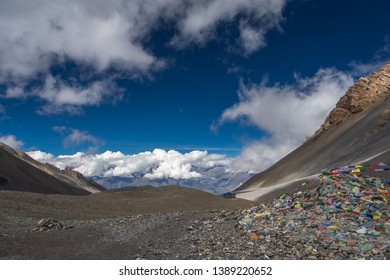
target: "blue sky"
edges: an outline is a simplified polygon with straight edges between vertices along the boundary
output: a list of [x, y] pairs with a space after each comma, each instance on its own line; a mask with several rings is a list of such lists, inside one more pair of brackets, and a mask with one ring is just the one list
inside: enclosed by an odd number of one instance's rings
[[108, 150], [130, 155], [156, 149], [175, 150], [183, 154], [196, 150], [207, 150], [209, 154], [225, 154], [227, 158], [236, 158], [234, 165], [239, 169], [258, 171], [268, 166], [296, 147], [319, 127], [329, 111], [353, 81], [375, 69], [388, 60], [390, 51], [390, 2], [377, 0], [365, 1], [308, 0], [304, 1], [229, 0], [180, 1], [176, 0], [116, 1], [13, 1], [0, 1], [0, 140], [27, 151], [41, 150], [54, 156], [70, 155], [80, 151], [97, 155]]

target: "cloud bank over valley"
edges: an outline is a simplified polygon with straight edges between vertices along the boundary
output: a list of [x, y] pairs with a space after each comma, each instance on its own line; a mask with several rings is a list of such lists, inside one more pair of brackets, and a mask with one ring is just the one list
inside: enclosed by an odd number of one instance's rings
[[166, 151], [161, 149], [156, 149], [151, 152], [144, 152], [132, 155], [126, 155], [120, 152], [107, 151], [100, 154], [90, 154], [79, 152], [73, 155], [63, 155], [55, 156], [51, 154], [40, 151], [36, 151], [26, 152], [33, 158], [41, 162], [51, 164], [61, 169], [66, 167], [70, 167], [81, 173], [85, 176], [93, 178], [104, 185], [109, 188], [125, 187], [131, 185], [154, 185], [181, 184], [185, 186], [194, 187], [216, 193], [231, 190], [241, 184], [252, 175], [247, 172], [237, 172], [231, 168], [234, 159], [221, 154], [208, 154], [207, 151], [194, 151], [187, 153], [183, 153], [173, 150]]

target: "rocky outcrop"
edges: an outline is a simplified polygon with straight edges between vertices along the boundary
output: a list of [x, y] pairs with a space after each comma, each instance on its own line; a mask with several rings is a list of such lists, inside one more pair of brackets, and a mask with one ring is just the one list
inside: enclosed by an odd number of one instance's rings
[[79, 172], [78, 172], [75, 170], [69, 167], [65, 167], [63, 171], [68, 174], [74, 177], [79, 179], [82, 178], [86, 178]]
[[349, 116], [363, 111], [384, 99], [390, 95], [390, 62], [387, 62], [383, 67], [367, 76], [359, 79], [356, 84], [351, 87], [343, 97], [341, 97], [336, 106], [330, 113], [321, 127], [315, 134], [317, 136], [329, 128], [339, 124], [345, 120]]
[[87, 178], [81, 173], [69, 167], [65, 167], [62, 171], [62, 173], [72, 180], [75, 184], [80, 186], [86, 189], [92, 193], [93, 193], [106, 190], [105, 188], [96, 182], [92, 180]]

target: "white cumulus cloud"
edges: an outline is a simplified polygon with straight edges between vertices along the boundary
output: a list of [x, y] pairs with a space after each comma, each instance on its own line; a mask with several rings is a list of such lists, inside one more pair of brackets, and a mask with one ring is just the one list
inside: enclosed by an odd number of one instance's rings
[[0, 59], [1, 63], [0, 70], [2, 78], [8, 77], [29, 77], [37, 72], [48, 71], [54, 55], [68, 57], [76, 61], [87, 63], [95, 66], [98, 70], [102, 70], [112, 65], [118, 64], [123, 68], [144, 70], [153, 66], [158, 60], [137, 42], [140, 34], [137, 30], [137, 9], [140, 5], [133, 1], [78, 1], [40, 0], [32, 2], [27, 0], [18, 0], [16, 1], [1, 1], [0, 8], [0, 23], [2, 27], [0, 31]]
[[122, 177], [132, 177], [136, 174], [140, 174], [148, 179], [163, 179], [167, 178], [178, 179], [188, 179], [201, 177], [202, 175], [192, 169], [195, 167], [209, 168], [217, 166], [221, 166], [226, 167], [227, 173], [232, 160], [224, 155], [216, 154], [209, 154], [205, 151], [192, 151], [188, 153], [183, 153], [173, 150], [166, 151], [161, 149], [156, 149], [152, 152], [146, 152], [130, 155], [126, 155], [120, 152], [107, 151], [100, 154], [90, 154], [79, 152], [72, 155], [61, 155], [56, 157], [51, 154], [40, 151], [35, 151], [27, 152], [30, 156], [39, 161], [52, 164], [62, 169], [68, 166], [80, 172], [86, 176], [113, 177], [117, 176]]
[[243, 47], [246, 54], [250, 54], [257, 50], [258, 49], [265, 46], [266, 42], [264, 36], [265, 30], [257, 30], [245, 24], [241, 24], [240, 27], [240, 38], [242, 42]]
[[97, 106], [106, 102], [114, 102], [120, 100], [123, 94], [122, 89], [118, 88], [114, 82], [108, 79], [103, 79], [96, 81], [80, 83], [74, 80], [69, 81], [63, 80], [59, 77], [55, 77], [48, 73], [41, 86], [36, 86], [32, 89], [26, 89], [22, 86], [15, 85], [8, 87], [0, 97], [10, 99], [24, 99], [30, 97], [34, 97], [44, 101], [45, 104], [37, 109], [37, 113], [44, 115], [49, 115], [67, 113], [71, 115], [79, 114], [83, 111], [82, 106]]
[[109, 80], [96, 81], [91, 83], [87, 86], [82, 86], [76, 83], [70, 84], [65, 83], [65, 82], [55, 78], [51, 75], [47, 75], [46, 79], [43, 87], [34, 91], [33, 94], [47, 102], [43, 107], [39, 108], [38, 112], [42, 114], [56, 114], [66, 112], [72, 114], [78, 114], [81, 110], [81, 106], [97, 106], [109, 99], [113, 100], [121, 98], [121, 91]]
[[27, 152], [29, 156], [38, 161], [43, 162], [49, 162], [55, 157], [52, 154], [43, 152], [38, 150], [39, 151], [33, 151]]
[[291, 84], [268, 86], [265, 80], [259, 84], [246, 85], [242, 83], [239, 93], [239, 102], [224, 111], [219, 120], [219, 125], [229, 121], [241, 120], [248, 125], [253, 125], [268, 135], [263, 139], [247, 144], [232, 166], [237, 169], [253, 171], [260, 171], [268, 167], [303, 143], [305, 137], [310, 136], [320, 127], [327, 115], [341, 97], [353, 83], [353, 78], [348, 74], [332, 68], [321, 69], [312, 77], [302, 77], [296, 76], [295, 83]]
[[17, 139], [16, 136], [12, 135], [0, 135], [0, 142], [1, 142], [13, 148], [17, 149], [21, 148], [24, 144], [22, 141]]

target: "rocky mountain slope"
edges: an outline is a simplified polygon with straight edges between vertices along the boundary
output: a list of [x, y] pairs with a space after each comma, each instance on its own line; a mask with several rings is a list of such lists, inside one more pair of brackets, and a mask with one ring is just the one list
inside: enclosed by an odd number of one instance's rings
[[0, 190], [9, 190], [24, 191], [51, 194], [74, 194], [72, 195], [88, 194], [102, 191], [105, 188], [91, 180], [84, 178], [80, 173], [70, 170], [61, 170], [51, 165], [40, 163], [21, 151], [15, 150], [0, 142]]
[[339, 101], [336, 106], [330, 113], [318, 131], [301, 146], [268, 169], [254, 176], [237, 189], [239, 197], [259, 201], [272, 198], [284, 192], [299, 188], [302, 181], [309, 182], [318, 179], [318, 175], [323, 169], [353, 164], [362, 163], [390, 162], [390, 61], [384, 66], [368, 76], [358, 80]]
[[382, 101], [388, 97], [390, 86], [390, 61], [380, 69], [372, 73], [367, 77], [360, 78], [356, 84], [351, 87], [348, 91], [338, 102], [335, 108], [330, 112], [321, 128], [314, 134], [318, 136], [318, 135], [326, 130], [330, 127], [333, 127], [343, 122], [349, 115], [359, 113], [367, 109], [373, 105]]

